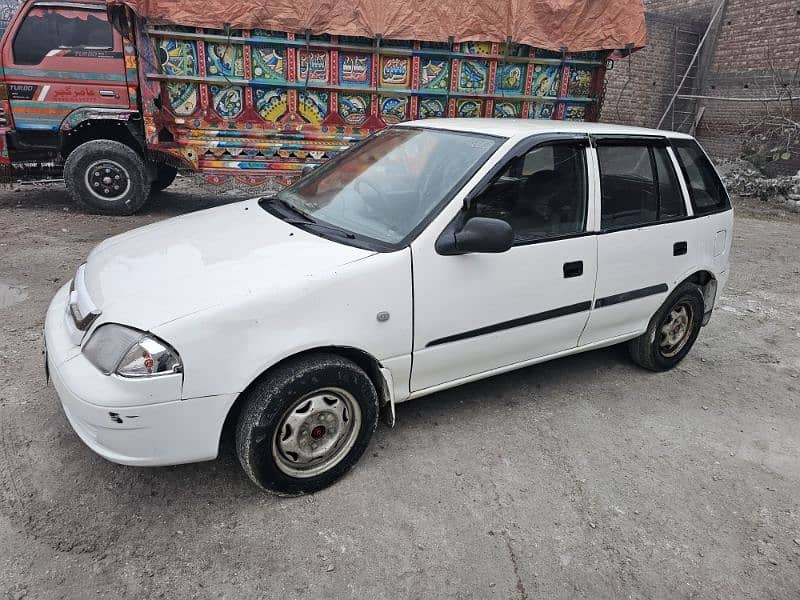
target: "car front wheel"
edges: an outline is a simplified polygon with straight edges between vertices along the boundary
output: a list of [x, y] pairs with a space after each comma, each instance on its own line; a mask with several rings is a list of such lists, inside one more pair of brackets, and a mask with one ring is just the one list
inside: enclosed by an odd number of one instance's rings
[[686, 282], [678, 286], [652, 318], [646, 332], [628, 343], [629, 353], [634, 362], [645, 368], [656, 371], [664, 371], [673, 368], [687, 355], [696, 340], [702, 325], [704, 309], [704, 298], [700, 287], [692, 283]]
[[365, 450], [376, 427], [378, 414], [378, 397], [375, 388], [366, 373], [354, 363], [340, 356], [329, 354], [311, 354], [281, 365], [257, 382], [247, 393], [237, 426], [236, 437], [237, 455], [243, 468], [252, 481], [265, 490], [284, 495], [294, 495], [313, 492], [328, 486], [347, 472], [358, 460]]

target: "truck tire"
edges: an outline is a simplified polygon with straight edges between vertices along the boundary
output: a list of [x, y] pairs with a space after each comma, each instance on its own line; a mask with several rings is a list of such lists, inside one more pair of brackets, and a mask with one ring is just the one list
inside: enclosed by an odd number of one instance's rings
[[153, 193], [162, 191], [170, 186], [174, 181], [177, 175], [177, 169], [173, 167], [163, 164], [159, 164], [156, 166], [157, 172], [156, 179], [151, 184], [151, 189]]
[[131, 215], [141, 209], [148, 199], [151, 186], [142, 157], [127, 145], [113, 140], [92, 140], [82, 144], [70, 153], [64, 165], [64, 178], [68, 192], [75, 202], [94, 213], [110, 215]]
[[281, 495], [296, 495], [318, 491], [340, 478], [355, 464], [364, 452], [377, 425], [379, 401], [376, 390], [367, 374], [354, 363], [338, 355], [315, 353], [286, 362], [257, 381], [246, 394], [236, 429], [236, 451], [242, 467], [251, 480], [264, 490]]
[[687, 355], [696, 340], [701, 328], [704, 310], [704, 298], [700, 287], [690, 282], [685, 282], [677, 287], [651, 319], [647, 330], [643, 335], [628, 342], [629, 355], [635, 363], [644, 368], [654, 371], [665, 371], [673, 368]]

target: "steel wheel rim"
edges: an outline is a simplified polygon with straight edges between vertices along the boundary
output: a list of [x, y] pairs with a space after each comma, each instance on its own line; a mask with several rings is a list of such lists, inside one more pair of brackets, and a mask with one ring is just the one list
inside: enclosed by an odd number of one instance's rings
[[292, 404], [284, 413], [273, 436], [272, 453], [277, 467], [284, 473], [293, 477], [306, 478], [317, 476], [329, 470], [344, 459], [354, 445], [360, 430], [362, 417], [360, 407], [352, 394], [340, 388], [322, 388], [305, 395]]
[[92, 163], [85, 171], [85, 184], [90, 193], [99, 200], [107, 202], [118, 200], [126, 195], [130, 189], [131, 183], [127, 169], [117, 162], [109, 159], [102, 159]]
[[659, 352], [666, 358], [671, 358], [677, 355], [686, 345], [691, 336], [694, 327], [693, 310], [692, 306], [687, 302], [681, 302], [672, 307], [659, 328]]

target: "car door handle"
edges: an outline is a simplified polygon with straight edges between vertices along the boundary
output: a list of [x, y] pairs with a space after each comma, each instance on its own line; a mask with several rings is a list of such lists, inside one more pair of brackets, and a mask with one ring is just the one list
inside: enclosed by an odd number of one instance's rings
[[568, 278], [581, 276], [583, 273], [583, 261], [576, 261], [572, 262], [564, 263], [563, 268], [564, 278]]
[[688, 246], [686, 241], [681, 241], [679, 242], [675, 242], [673, 246], [673, 255], [675, 256], [686, 255], [688, 251]]
[[110, 97], [119, 98], [119, 97], [116, 91], [110, 90], [99, 90], [99, 95], [105, 97]]

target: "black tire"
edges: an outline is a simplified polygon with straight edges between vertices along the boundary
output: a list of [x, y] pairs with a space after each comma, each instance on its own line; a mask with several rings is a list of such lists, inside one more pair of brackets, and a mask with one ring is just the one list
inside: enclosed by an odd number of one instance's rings
[[[692, 283], [685, 282], [677, 287], [651, 319], [647, 330], [643, 335], [628, 342], [628, 350], [633, 361], [642, 367], [654, 371], [665, 371], [671, 369], [681, 362], [688, 353], [696, 340], [701, 328], [704, 311], [704, 298], [700, 287]], [[686, 330], [683, 334], [683, 322], [675, 317], [686, 315]], [[673, 337], [664, 333], [664, 327], [676, 333]], [[674, 328], [667, 327], [670, 323], [675, 323]]]
[[[296, 495], [314, 492], [327, 487], [345, 474], [359, 459], [365, 450], [377, 425], [379, 402], [376, 390], [366, 373], [353, 362], [333, 354], [315, 353], [284, 363], [257, 381], [247, 393], [236, 427], [236, 452], [242, 467], [253, 482], [264, 490], [282, 495]], [[329, 466], [319, 465], [314, 468], [326, 470], [319, 472], [309, 471], [299, 476], [285, 472], [295, 464], [305, 468], [302, 463], [294, 463], [279, 447], [289, 436], [301, 443], [309, 443], [319, 427], [311, 408], [305, 421], [294, 429], [288, 426], [291, 418], [304, 418], [300, 412], [305, 402], [312, 402], [328, 393], [319, 390], [338, 390], [350, 396], [348, 402], [355, 401], [358, 405], [350, 416], [353, 426], [348, 435], [349, 443], [340, 442], [338, 460]], [[331, 427], [331, 431], [338, 431], [346, 420], [342, 419]], [[309, 431], [308, 420], [318, 425]], [[323, 426], [323, 435], [329, 435]], [[360, 419], [353, 415], [360, 412]], [[338, 435], [330, 434], [332, 440]]]
[[150, 183], [142, 157], [127, 145], [113, 140], [93, 140], [82, 144], [70, 153], [64, 165], [64, 178], [68, 192], [75, 202], [94, 213], [110, 215], [131, 215], [141, 209], [147, 201], [150, 191]]
[[162, 191], [170, 186], [174, 181], [178, 172], [176, 168], [163, 164], [159, 164], [156, 166], [157, 172], [156, 179], [151, 184], [151, 189], [153, 193]]

